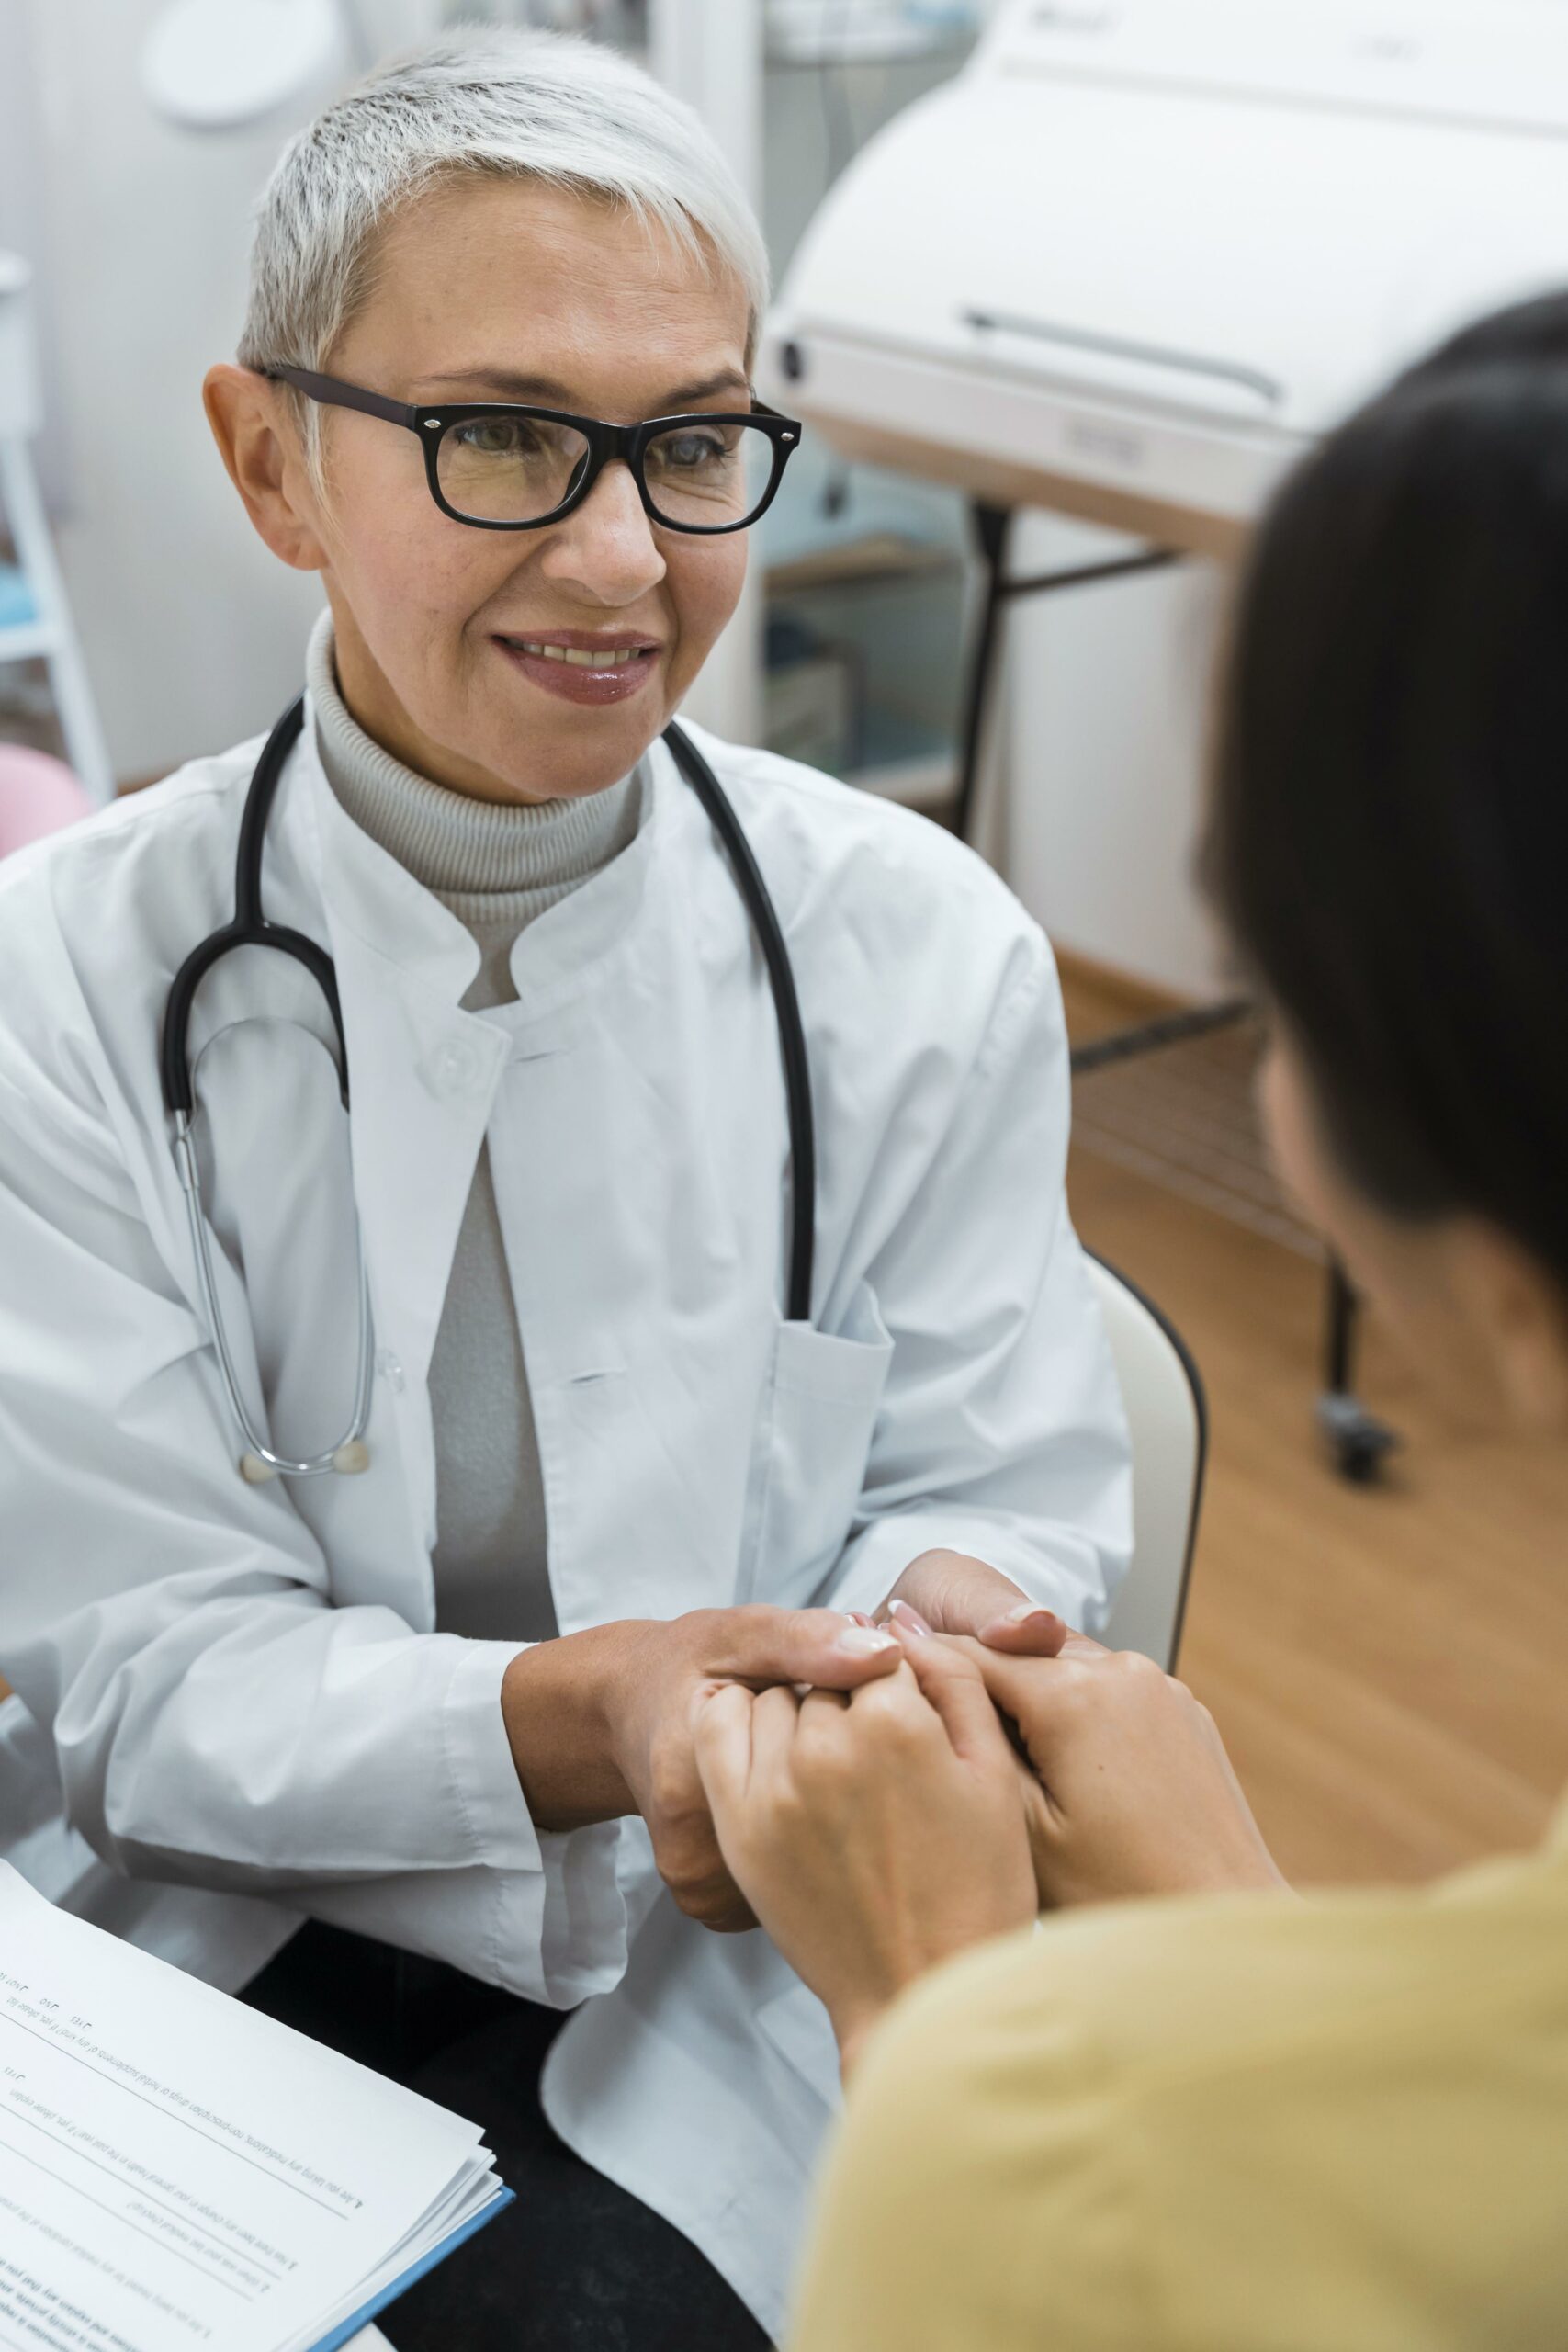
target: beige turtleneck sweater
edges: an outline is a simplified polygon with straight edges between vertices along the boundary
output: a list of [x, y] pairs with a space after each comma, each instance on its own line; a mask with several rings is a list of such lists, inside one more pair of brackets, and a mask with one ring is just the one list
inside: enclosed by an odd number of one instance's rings
[[[547, 1530], [535, 1425], [487, 1146], [481, 1152], [457, 1242], [430, 1370], [437, 1484], [437, 1538], [434, 1559], [438, 1628], [461, 1634], [524, 1642], [551, 1637], [558, 1630], [547, 1575]], [[359, 728], [338, 690], [330, 612], [321, 616], [309, 644], [307, 670], [323, 770], [344, 813], [458, 917], [480, 945], [481, 967], [462, 1002], [477, 1012], [517, 1001], [509, 966], [512, 947], [525, 925], [603, 869], [636, 837], [644, 799], [639, 771], [588, 798], [499, 805], [471, 799], [438, 786], [405, 766]]]

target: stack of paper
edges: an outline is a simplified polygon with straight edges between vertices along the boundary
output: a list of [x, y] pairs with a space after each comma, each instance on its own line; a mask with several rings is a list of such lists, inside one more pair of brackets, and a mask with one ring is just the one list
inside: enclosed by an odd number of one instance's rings
[[160, 2352], [207, 2345], [230, 2352], [329, 2352], [509, 2201], [476, 2127], [51, 1906], [0, 1862], [0, 2352]]

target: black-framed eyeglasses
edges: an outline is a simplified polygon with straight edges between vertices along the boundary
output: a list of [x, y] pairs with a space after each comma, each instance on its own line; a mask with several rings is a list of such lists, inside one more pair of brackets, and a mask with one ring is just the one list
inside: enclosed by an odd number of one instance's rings
[[557, 522], [582, 503], [606, 464], [617, 459], [628, 466], [649, 516], [666, 528], [712, 536], [741, 530], [757, 521], [772, 503], [802, 429], [799, 423], [760, 403], [745, 413], [697, 412], [622, 426], [568, 413], [513, 403], [407, 404], [309, 369], [281, 363], [264, 371], [322, 404], [343, 406], [400, 425], [413, 433], [423, 447], [428, 486], [438, 507], [454, 520], [484, 529], [525, 530]]

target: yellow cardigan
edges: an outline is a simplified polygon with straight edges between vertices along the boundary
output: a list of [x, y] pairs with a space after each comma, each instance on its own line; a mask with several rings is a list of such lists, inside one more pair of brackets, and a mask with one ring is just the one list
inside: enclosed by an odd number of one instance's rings
[[820, 2193], [790, 2352], [1562, 2352], [1568, 2344], [1568, 1821], [1538, 1857], [1473, 1870], [1422, 1893], [1198, 1900], [1083, 1911], [965, 1957], [914, 1988], [867, 2048]]

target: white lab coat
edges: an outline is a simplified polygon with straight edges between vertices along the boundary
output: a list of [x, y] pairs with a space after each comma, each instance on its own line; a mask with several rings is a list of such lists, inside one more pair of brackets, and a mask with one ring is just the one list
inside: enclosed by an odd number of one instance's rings
[[367, 1475], [252, 1487], [239, 1479], [159, 1091], [157, 1044], [170, 977], [194, 943], [231, 916], [236, 824], [260, 740], [204, 762], [0, 869], [0, 1667], [17, 1690], [0, 1742], [1, 1844], [51, 1893], [225, 1984], [242, 1984], [305, 1913], [434, 1955], [532, 1999], [586, 2006], [555, 2045], [545, 2090], [551, 2120], [580, 2154], [685, 2230], [776, 2332], [807, 2182], [837, 2090], [827, 2017], [761, 1934], [718, 1939], [685, 1920], [660, 1887], [640, 1822], [538, 1834], [519, 1794], [498, 1702], [511, 1645], [434, 1632], [435, 1465], [426, 1375], [464, 1204], [486, 1134], [537, 1425], [559, 1628], [756, 1600], [873, 1608], [915, 1554], [942, 1544], [983, 1556], [1081, 1625], [1099, 1625], [1131, 1543], [1127, 1442], [1114, 1377], [1063, 1198], [1068, 1070], [1057, 986], [1043, 936], [986, 866], [934, 826], [786, 762], [698, 737], [737, 805], [789, 939], [811, 1054], [820, 1153], [814, 1325], [782, 1321], [788, 1140], [774, 1012], [743, 906], [699, 805], [661, 744], [650, 753], [651, 805], [632, 847], [518, 938], [513, 1008], [462, 1011], [479, 951], [463, 925], [345, 817], [324, 782], [309, 721], [278, 792], [265, 856], [268, 913], [329, 944], [339, 975], [353, 1093], [344, 1120], [319, 999], [279, 955], [231, 957], [202, 986], [193, 1034], [214, 1253], [242, 1376], [276, 1444], [310, 1452], [347, 1418], [355, 1351], [352, 1200], [363, 1220], [378, 1348]]

